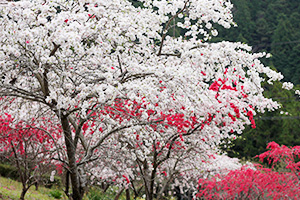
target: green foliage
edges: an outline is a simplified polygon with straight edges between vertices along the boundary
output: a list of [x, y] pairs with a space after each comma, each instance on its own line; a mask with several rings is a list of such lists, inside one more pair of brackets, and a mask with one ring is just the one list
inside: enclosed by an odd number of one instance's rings
[[99, 200], [104, 198], [103, 192], [100, 190], [95, 188], [91, 188], [93, 189], [90, 189], [88, 194], [87, 195], [89, 200]]
[[[88, 192], [87, 196], [89, 200], [109, 200], [114, 199], [117, 194], [118, 190], [117, 188], [113, 188], [113, 187], [108, 188], [106, 192], [103, 192], [102, 189], [101, 189], [97, 187], [92, 187]], [[124, 194], [122, 194], [119, 199], [121, 200], [125, 200], [125, 198]], [[125, 191], [124, 192], [125, 194]]]
[[0, 162], [0, 174], [3, 178], [4, 177], [10, 178], [16, 180], [19, 178], [19, 174], [17, 168], [13, 166], [6, 164], [1, 164]]
[[285, 77], [284, 81], [291, 81], [296, 84], [300, 84], [300, 62], [299, 49], [298, 45], [300, 44], [300, 5], [298, 0], [263, 0], [265, 1], [257, 0], [232, 0], [234, 7], [233, 12], [234, 16], [234, 20], [238, 25], [238, 27], [229, 29], [224, 29], [218, 26], [219, 33], [218, 38], [214, 38], [212, 42], [220, 41], [223, 40], [243, 42], [253, 46], [253, 52], [264, 51], [271, 52], [273, 56], [272, 58], [264, 61], [265, 65], [274, 65], [278, 70], [282, 72]]
[[143, 7], [143, 3], [139, 1], [135, 0], [129, 0], [129, 2], [131, 2], [133, 6], [138, 7]]
[[54, 198], [57, 199], [61, 199], [63, 196], [61, 191], [59, 190], [53, 190], [49, 192], [49, 196]]

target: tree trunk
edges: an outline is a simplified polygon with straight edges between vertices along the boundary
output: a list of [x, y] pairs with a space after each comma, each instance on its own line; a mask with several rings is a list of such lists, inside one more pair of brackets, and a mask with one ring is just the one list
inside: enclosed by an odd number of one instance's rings
[[154, 196], [154, 186], [156, 174], [157, 169], [156, 162], [154, 162], [154, 168], [151, 173], [150, 183], [148, 189], [149, 190], [148, 195], [149, 197], [150, 198], [146, 197], [147, 200], [153, 200]]
[[71, 182], [72, 188], [72, 196], [71, 194], [69, 198], [75, 200], [82, 200], [83, 196], [83, 192], [81, 189], [79, 179], [80, 178], [77, 165], [76, 162], [76, 158], [75, 156], [76, 152], [76, 148], [74, 145], [74, 143], [71, 132], [69, 121], [67, 117], [67, 116], [62, 115], [61, 118], [61, 122], [64, 133], [65, 141], [67, 152], [69, 168]]
[[126, 189], [126, 200], [130, 200], [130, 193], [129, 189]]
[[28, 190], [28, 188], [22, 188], [22, 192], [20, 198], [20, 200], [25, 200], [25, 195]]
[[103, 187], [103, 193], [105, 193], [110, 186], [111, 185], [107, 184]]
[[35, 190], [38, 191], [39, 185], [37, 180], [34, 185], [35, 185]]
[[121, 195], [124, 190], [124, 188], [122, 188], [117, 194], [115, 198], [114, 199], [114, 200], [118, 200], [119, 199]]
[[150, 178], [145, 179], [147, 180], [147, 183], [144, 184], [147, 184], [147, 187], [145, 187], [146, 195], [146, 200], [153, 200], [153, 193], [154, 189], [153, 191], [154, 187], [154, 180], [150, 179], [152, 178], [152, 173], [150, 177]]
[[145, 168], [144, 172], [144, 176], [147, 176], [143, 178], [145, 188], [146, 196], [146, 200], [153, 200], [154, 196], [154, 184], [156, 173], [157, 169], [156, 171], [157, 166], [154, 166], [154, 169], [151, 171], [145, 167], [144, 170]]
[[153, 194], [149, 193], [148, 192], [148, 196], [146, 193], [146, 200], [153, 200]]

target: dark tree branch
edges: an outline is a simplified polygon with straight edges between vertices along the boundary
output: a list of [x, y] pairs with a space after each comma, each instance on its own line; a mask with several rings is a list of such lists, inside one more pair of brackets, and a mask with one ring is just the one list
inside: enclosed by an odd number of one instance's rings
[[177, 13], [173, 16], [171, 17], [173, 18], [170, 18], [167, 24], [163, 30], [163, 33], [160, 46], [158, 54], [157, 54], [158, 56], [162, 55], [162, 49], [165, 38], [167, 34], [167, 32], [165, 32], [168, 28], [173, 20], [174, 19], [181, 13], [185, 10], [189, 1], [190, 0], [187, 0], [185, 3], [184, 7]]
[[143, 78], [149, 76], [154, 75], [154, 73], [139, 73], [137, 74], [133, 74], [126, 77], [121, 80], [120, 83], [124, 83], [129, 80], [135, 80], [133, 79]]
[[54, 47], [50, 53], [49, 57], [54, 56], [54, 55], [58, 49], [59, 49], [60, 45], [58, 45], [53, 42]]

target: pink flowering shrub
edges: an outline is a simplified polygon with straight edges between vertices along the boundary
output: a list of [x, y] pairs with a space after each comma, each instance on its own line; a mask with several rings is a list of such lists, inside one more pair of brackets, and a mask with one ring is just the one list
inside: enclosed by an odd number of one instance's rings
[[[267, 145], [270, 150], [258, 156], [262, 162], [266, 157], [270, 165], [272, 163], [272, 169], [266, 168], [256, 164], [255, 169], [245, 166], [238, 170], [231, 171], [226, 175], [217, 175], [211, 178], [199, 180], [198, 193], [195, 197], [207, 199], [300, 199], [299, 170], [299, 162], [294, 161], [299, 157], [300, 150], [299, 152], [300, 146], [289, 148], [285, 146], [279, 146], [276, 142], [272, 142]], [[274, 165], [284, 162], [288, 171], [286, 172], [280, 172], [274, 171]]]
[[274, 142], [270, 142], [267, 147], [270, 150], [263, 153], [255, 157], [259, 157], [259, 158], [262, 163], [266, 157], [267, 160], [269, 165], [272, 164], [273, 169], [276, 165], [284, 163], [286, 168], [287, 169], [288, 169], [297, 176], [297, 177], [300, 181], [300, 173], [299, 175], [300, 167], [300, 161], [297, 162], [297, 158], [299, 161], [300, 155], [300, 146], [295, 146], [290, 148], [284, 145], [281, 146]]

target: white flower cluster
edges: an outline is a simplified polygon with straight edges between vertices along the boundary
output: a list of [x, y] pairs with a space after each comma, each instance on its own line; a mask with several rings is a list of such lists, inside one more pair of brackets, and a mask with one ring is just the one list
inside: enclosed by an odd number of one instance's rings
[[289, 82], [285, 82], [282, 84], [282, 88], [285, 89], [289, 90], [293, 89], [293, 85], [294, 87], [293, 83]]

